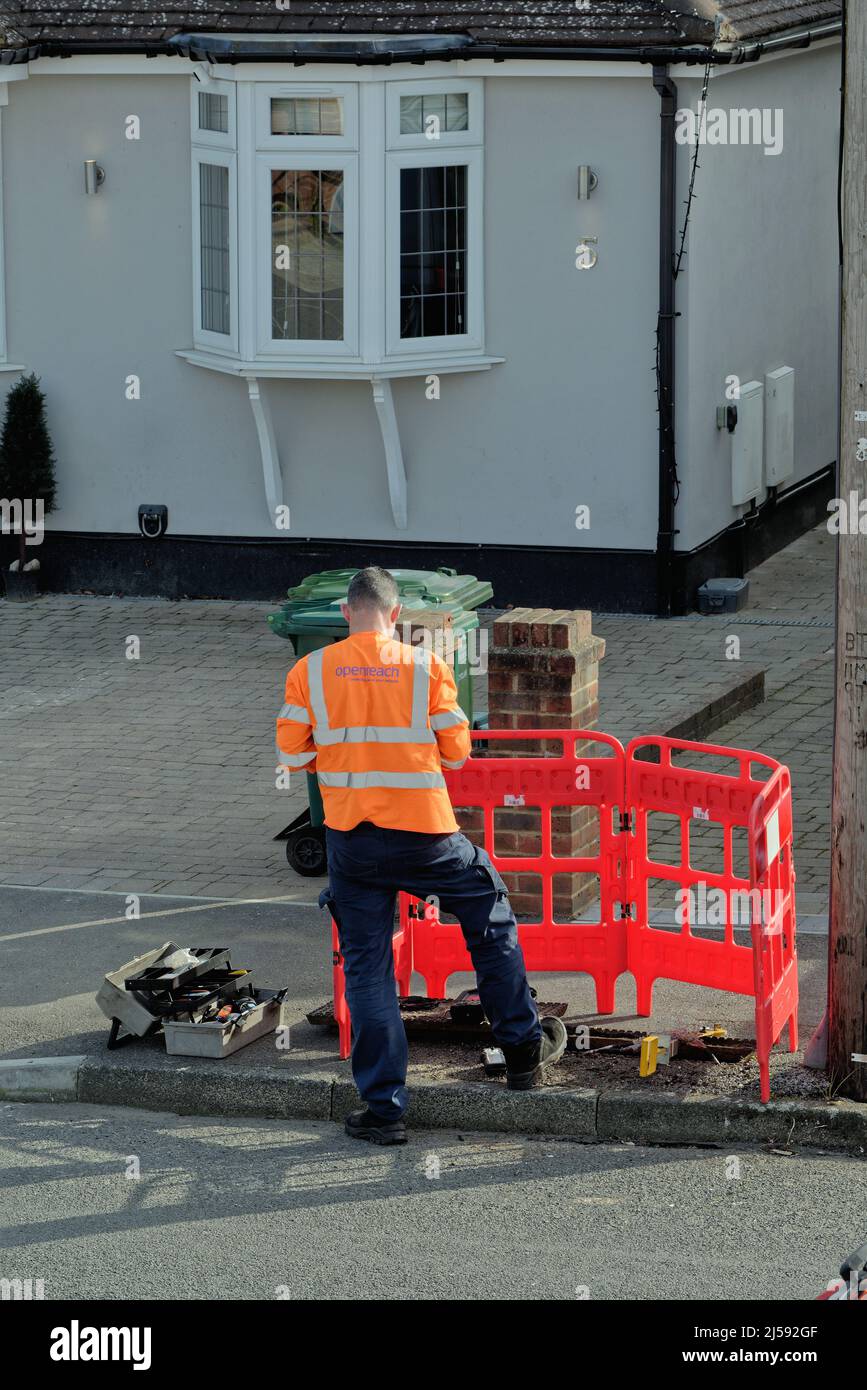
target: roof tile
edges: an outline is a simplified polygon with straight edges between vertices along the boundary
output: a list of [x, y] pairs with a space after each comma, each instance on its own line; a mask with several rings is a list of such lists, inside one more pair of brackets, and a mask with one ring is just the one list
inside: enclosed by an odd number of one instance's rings
[[277, 9], [274, 0], [194, 0], [186, 5], [154, 6], [139, 0], [0, 0], [0, 36], [4, 47], [38, 43], [73, 52], [106, 45], [164, 48], [173, 35], [188, 32], [235, 32], [287, 34], [383, 33], [418, 34], [447, 32], [468, 36], [477, 42], [510, 45], [663, 45], [670, 47], [712, 39], [715, 19], [719, 15], [721, 37], [728, 40], [762, 38], [794, 26], [839, 17], [842, 0], [590, 0], [579, 8], [574, 0], [401, 0], [292, 0], [288, 10]]

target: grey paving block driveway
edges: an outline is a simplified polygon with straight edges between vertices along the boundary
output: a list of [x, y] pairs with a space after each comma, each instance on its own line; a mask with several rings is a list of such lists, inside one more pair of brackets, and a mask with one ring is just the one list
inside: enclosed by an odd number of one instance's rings
[[[274, 836], [304, 805], [303, 778], [289, 791], [277, 789], [273, 726], [291, 653], [288, 643], [274, 637], [264, 622], [268, 605], [53, 597], [26, 609], [2, 604], [4, 664], [0, 697], [0, 754], [3, 766], [0, 879], [38, 885], [235, 896], [272, 896], [300, 886]], [[134, 637], [141, 643], [137, 660], [128, 658]]]
[[[0, 604], [0, 882], [52, 887], [218, 896], [314, 898], [320, 881], [299, 879], [286, 864], [283, 845], [272, 838], [307, 803], [303, 777], [278, 790], [273, 749], [274, 720], [291, 654], [289, 644], [273, 636], [264, 620], [274, 604], [52, 596], [31, 605]], [[822, 526], [753, 572], [750, 609], [732, 619], [692, 617], [668, 622], [598, 615], [593, 624], [609, 643], [600, 678], [601, 727], [623, 738], [660, 729], [746, 667], [764, 669], [768, 699], [713, 735], [721, 743], [764, 749], [793, 767], [797, 820], [796, 860], [804, 910], [821, 910], [826, 893], [832, 715], [833, 539]], [[732, 635], [740, 640], [739, 660], [730, 660]]]

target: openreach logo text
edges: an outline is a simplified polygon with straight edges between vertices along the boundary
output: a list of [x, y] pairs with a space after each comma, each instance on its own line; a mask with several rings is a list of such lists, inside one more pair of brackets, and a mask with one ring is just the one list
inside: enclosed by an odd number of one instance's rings
[[776, 156], [783, 152], [783, 135], [784, 113], [783, 108], [734, 108], [727, 110], [720, 108], [708, 108], [706, 102], [698, 101], [696, 109], [682, 108], [676, 112], [675, 138], [678, 144], [696, 146], [748, 145], [763, 146], [765, 156]]
[[68, 1327], [55, 1327], [51, 1333], [50, 1358], [55, 1361], [132, 1362], [134, 1370], [148, 1370], [151, 1365], [151, 1329], [147, 1327], [107, 1327], [81, 1326], [78, 1320], [72, 1320]]
[[400, 672], [396, 666], [337, 666], [335, 676], [361, 680], [378, 680], [393, 681], [399, 679]]

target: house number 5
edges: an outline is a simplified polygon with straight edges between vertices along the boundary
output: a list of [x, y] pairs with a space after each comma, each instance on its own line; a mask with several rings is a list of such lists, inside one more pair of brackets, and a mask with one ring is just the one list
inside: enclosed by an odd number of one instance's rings
[[584, 270], [592, 268], [597, 264], [598, 254], [594, 248], [597, 243], [597, 237], [585, 237], [576, 247], [576, 268]]

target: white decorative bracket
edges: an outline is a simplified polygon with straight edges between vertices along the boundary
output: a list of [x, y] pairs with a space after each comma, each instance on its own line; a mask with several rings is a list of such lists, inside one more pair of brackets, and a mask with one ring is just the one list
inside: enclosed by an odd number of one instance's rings
[[395, 524], [398, 529], [407, 529], [407, 483], [399, 433], [394, 406], [391, 382], [390, 378], [373, 376], [371, 380], [373, 398], [384, 446], [389, 496]]
[[272, 525], [276, 525], [279, 517], [278, 509], [283, 505], [283, 480], [269, 403], [261, 388], [259, 378], [248, 376], [247, 381], [249, 397], [258, 435], [262, 464], [266, 500]]

